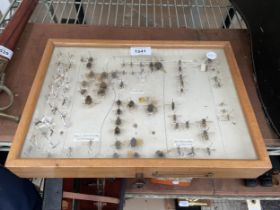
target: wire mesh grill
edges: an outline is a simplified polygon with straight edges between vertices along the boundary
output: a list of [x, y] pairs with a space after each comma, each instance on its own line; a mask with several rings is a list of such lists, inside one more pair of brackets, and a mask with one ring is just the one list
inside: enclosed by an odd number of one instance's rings
[[0, 35], [6, 27], [9, 22], [15, 13], [21, 2], [21, 0], [13, 0], [10, 5], [10, 6], [7, 11], [7, 12], [2, 14], [0, 11]]
[[172, 28], [178, 28], [180, 27], [206, 29], [221, 28], [245, 28], [245, 25], [239, 14], [237, 13], [228, 0], [41, 0], [37, 6], [31, 18], [30, 22], [43, 23], [53, 23], [80, 24], [122, 27], [149, 27]]

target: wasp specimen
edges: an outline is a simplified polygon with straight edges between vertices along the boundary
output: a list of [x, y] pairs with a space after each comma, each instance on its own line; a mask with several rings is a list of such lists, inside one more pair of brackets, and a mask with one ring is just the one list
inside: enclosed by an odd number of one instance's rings
[[122, 104], [121, 100], [117, 100], [116, 102], [117, 106], [120, 106]]
[[174, 112], [175, 108], [175, 103], [172, 99], [171, 106], [171, 108]]
[[119, 85], [119, 88], [124, 88], [124, 82], [122, 80]]
[[92, 63], [90, 62], [89, 61], [86, 65], [87, 68], [90, 69], [92, 68]]

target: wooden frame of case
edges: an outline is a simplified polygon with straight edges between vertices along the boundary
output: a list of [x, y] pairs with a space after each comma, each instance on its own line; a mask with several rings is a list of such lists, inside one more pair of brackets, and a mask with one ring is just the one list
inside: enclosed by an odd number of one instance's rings
[[[50, 39], [47, 44], [26, 104], [18, 128], [14, 137], [13, 144], [6, 162], [6, 166], [12, 171], [18, 175], [24, 177], [48, 177], [52, 178], [57, 177], [128, 177], [135, 177], [136, 173], [141, 173], [146, 177], [170, 178], [181, 177], [203, 177], [226, 178], [251, 178], [259, 176], [272, 167], [268, 157], [263, 139], [253, 110], [244, 85], [233, 51], [229, 42], [221, 41], [136, 41], [98, 40], [78, 40], [56, 39]], [[82, 158], [68, 159], [45, 159], [41, 158], [35, 159], [25, 159], [20, 157], [20, 155], [36, 105], [53, 51], [56, 46], [83, 47], [116, 47], [147, 46], [158, 48], [223, 48], [231, 71], [232, 76], [246, 120], [248, 127], [258, 158], [257, 160], [227, 160], [223, 159], [215, 160], [200, 160], [164, 159], [107, 159], [86, 159]]]

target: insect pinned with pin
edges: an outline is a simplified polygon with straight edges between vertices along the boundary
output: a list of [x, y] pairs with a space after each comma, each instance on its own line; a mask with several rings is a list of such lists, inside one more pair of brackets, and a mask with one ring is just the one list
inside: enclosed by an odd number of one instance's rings
[[203, 130], [201, 134], [202, 139], [207, 141], [211, 138], [209, 138], [209, 134], [207, 130]]
[[119, 107], [116, 112], [117, 115], [121, 115], [122, 113], [122, 111]]
[[156, 70], [161, 70], [163, 68], [163, 64], [160, 62], [158, 61], [154, 63], [154, 66]]
[[211, 156], [211, 150], [208, 146], [206, 149], [206, 154], [207, 152], [208, 156]]
[[114, 134], [117, 135], [119, 135], [121, 132], [120, 128], [117, 126], [116, 126], [114, 130]]
[[159, 158], [164, 158], [165, 156], [164, 152], [160, 150], [158, 150], [155, 152], [155, 156]]
[[117, 126], [121, 125], [122, 121], [120, 117], [118, 116], [115, 122], [115, 123]]
[[150, 103], [148, 104], [146, 109], [149, 114], [155, 113], [157, 110], [156, 106], [152, 103]]
[[115, 152], [114, 154], [113, 152], [113, 158], [119, 158], [120, 155], [119, 154]]
[[185, 128], [188, 129], [190, 128], [190, 122], [189, 121], [185, 121]]
[[89, 71], [89, 73], [87, 73], [86, 77], [89, 79], [91, 79], [95, 77], [95, 75], [93, 71]]
[[83, 95], [87, 92], [87, 89], [82, 88], [80, 91], [80, 94]]
[[89, 95], [87, 95], [85, 99], [85, 104], [87, 105], [91, 105], [93, 102], [92, 97]]
[[201, 129], [202, 128], [204, 129], [207, 128], [207, 120], [204, 118], [202, 118], [200, 122]]
[[115, 148], [118, 150], [120, 150], [122, 146], [122, 145], [121, 141], [117, 140], [116, 139], [114, 146], [115, 144]]
[[135, 106], [135, 102], [132, 100], [131, 99], [127, 105], [129, 108], [134, 108]]
[[171, 106], [171, 108], [174, 112], [175, 108], [175, 103], [172, 99]]
[[93, 63], [89, 62], [86, 64], [86, 68], [91, 69], [92, 68], [92, 64]]
[[120, 89], [124, 88], [124, 82], [122, 80], [119, 84], [119, 88], [122, 88]]
[[179, 129], [179, 123], [177, 121], [174, 125], [174, 129], [177, 129], [175, 130]]
[[139, 158], [140, 156], [141, 155], [137, 152], [136, 151], [133, 155], [134, 158]]
[[175, 114], [172, 115], [173, 122], [176, 122], [177, 120], [177, 115]]
[[195, 155], [195, 149], [196, 148], [192, 147], [191, 146], [190, 151], [188, 154], [189, 156], [194, 157]]
[[116, 102], [117, 106], [121, 106], [122, 102], [119, 98]]
[[137, 147], [138, 146], [138, 142], [136, 138], [134, 137], [132, 138], [131, 138], [130, 142], [130, 146], [133, 147]]
[[221, 83], [220, 78], [217, 77], [219, 76], [215, 76], [214, 75], [213, 80], [215, 84], [216, 89], [217, 88], [220, 88], [222, 86]]
[[100, 75], [100, 79], [103, 80], [108, 78], [108, 73], [104, 71], [104, 73], [103, 71]]

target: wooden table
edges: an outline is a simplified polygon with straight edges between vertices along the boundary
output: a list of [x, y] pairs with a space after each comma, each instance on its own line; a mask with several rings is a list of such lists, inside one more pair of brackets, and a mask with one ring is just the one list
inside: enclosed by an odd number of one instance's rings
[[[182, 28], [180, 29], [158, 29], [136, 28], [118, 28], [75, 25], [59, 25], [37, 24], [28, 24], [23, 33], [17, 45], [13, 59], [7, 70], [7, 85], [15, 92], [15, 105], [6, 113], [19, 115], [22, 111], [47, 41], [50, 38], [109, 39], [141, 39], [145, 40], [149, 39], [154, 40], [211, 40], [230, 41], [234, 50], [237, 61], [240, 69], [259, 124], [267, 145], [279, 145], [276, 135], [271, 129], [264, 115], [257, 93], [254, 81], [250, 49], [250, 44], [248, 34], [246, 30], [194, 30]], [[255, 188], [247, 188], [243, 186], [242, 180], [237, 180], [195, 179], [190, 187], [182, 189], [174, 187], [159, 186], [147, 183], [143, 189], [135, 189], [132, 184], [128, 184], [127, 193], [130, 195], [137, 195], [141, 196], [152, 195], [173, 195], [178, 196], [182, 195], [203, 196], [227, 196], [232, 197], [241, 196], [259, 196], [274, 197], [280, 195], [280, 188], [277, 186], [270, 188], [259, 187]], [[12, 141], [13, 136], [18, 125], [6, 120], [0, 119], [0, 141]], [[131, 179], [129, 183], [134, 182]]]

